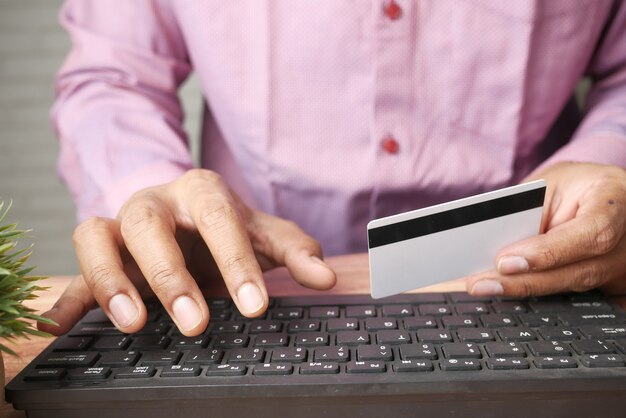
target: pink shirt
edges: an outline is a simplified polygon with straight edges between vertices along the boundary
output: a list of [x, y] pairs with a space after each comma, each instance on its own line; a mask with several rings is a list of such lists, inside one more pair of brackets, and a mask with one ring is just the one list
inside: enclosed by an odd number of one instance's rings
[[[61, 21], [72, 36], [74, 46], [57, 79], [57, 99], [52, 115], [61, 143], [59, 171], [77, 203], [79, 219], [96, 215], [114, 217], [124, 201], [136, 190], [173, 180], [192, 167], [176, 90], [192, 70], [197, 72], [207, 104], [204, 123], [202, 165], [220, 172], [248, 204], [295, 221], [321, 242], [327, 255], [366, 249], [365, 225], [371, 219], [516, 183], [544, 161], [592, 161], [626, 166], [626, 2], [605, 0], [488, 0], [422, 1], [398, 0], [390, 11], [388, 0], [248, 0], [140, 0], [125, 1], [69, 0], [61, 13]], [[571, 135], [577, 121], [572, 112], [564, 111], [554, 130], [555, 121], [570, 99], [576, 83], [585, 74], [595, 81], [581, 126]]]

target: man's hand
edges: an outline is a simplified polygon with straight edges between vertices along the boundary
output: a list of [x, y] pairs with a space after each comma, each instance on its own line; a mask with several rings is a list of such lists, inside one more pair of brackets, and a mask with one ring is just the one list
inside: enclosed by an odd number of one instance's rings
[[51, 310], [43, 315], [59, 323], [59, 328], [39, 323], [40, 329], [56, 334], [64, 334], [97, 302], [119, 330], [128, 333], [139, 331], [145, 324], [147, 313], [141, 296], [153, 291], [184, 335], [193, 336], [202, 333], [209, 322], [209, 311], [198, 283], [193, 279], [221, 275], [238, 309], [246, 316], [254, 317], [264, 313], [269, 301], [261, 271], [279, 266], [286, 266], [296, 281], [305, 286], [318, 289], [328, 289], [336, 283], [335, 273], [321, 260], [322, 254], [319, 244], [293, 223], [246, 207], [215, 172], [199, 169], [190, 171], [172, 183], [143, 190], [132, 196], [119, 212], [117, 219], [92, 218], [80, 224], [74, 232], [74, 244], [82, 274], [73, 281]]
[[584, 291], [606, 284], [613, 289], [626, 289], [626, 171], [614, 166], [577, 163], [561, 163], [546, 169], [526, 180], [544, 178], [548, 186], [541, 230], [542, 234], [511, 245], [501, 250], [495, 260], [496, 269], [478, 274], [467, 278], [466, 287], [471, 294], [480, 295], [530, 296], [569, 291]]

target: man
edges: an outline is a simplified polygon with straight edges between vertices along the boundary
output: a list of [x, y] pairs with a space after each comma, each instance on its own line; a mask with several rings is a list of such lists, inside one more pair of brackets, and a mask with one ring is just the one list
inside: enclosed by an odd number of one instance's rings
[[[219, 270], [238, 308], [245, 316], [259, 316], [268, 304], [261, 271], [284, 264], [299, 283], [322, 290], [333, 286], [336, 274], [322, 261], [322, 255], [365, 250], [365, 223], [373, 218], [494, 189], [531, 178], [545, 177], [549, 188], [542, 235], [501, 250], [492, 270], [466, 279], [469, 293], [518, 296], [584, 289], [618, 281], [626, 271], [626, 83], [626, 4], [622, 1], [379, 1], [186, 1], [146, 0], [116, 2], [68, 0], [60, 16], [75, 45], [58, 77], [53, 119], [61, 141], [60, 173], [77, 201], [80, 223], [73, 237], [82, 273], [47, 315], [61, 324], [51, 332], [64, 333], [96, 300], [120, 330], [133, 333], [144, 325], [147, 313], [140, 294], [153, 290], [185, 336], [203, 332], [210, 316], [197, 280]], [[206, 101], [201, 169], [194, 169], [181, 125], [182, 116], [175, 91], [193, 69], [197, 72]], [[570, 101], [576, 83], [584, 74], [594, 81], [580, 126]]]

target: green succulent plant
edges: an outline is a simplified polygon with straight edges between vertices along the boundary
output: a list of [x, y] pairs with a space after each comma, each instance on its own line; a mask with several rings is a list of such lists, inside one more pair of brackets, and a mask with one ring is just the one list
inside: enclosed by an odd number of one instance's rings
[[[6, 223], [6, 217], [11, 207], [11, 203], [5, 206], [5, 202], [0, 202], [0, 340], [10, 341], [18, 337], [29, 337], [29, 335], [50, 336], [50, 334], [37, 330], [33, 321], [39, 321], [54, 324], [51, 320], [37, 315], [35, 310], [24, 305], [24, 301], [32, 300], [37, 297], [36, 292], [48, 289], [35, 284], [45, 277], [30, 275], [35, 267], [25, 267], [24, 265], [31, 255], [32, 245], [18, 250], [17, 246], [19, 239], [31, 230], [20, 230], [15, 223]], [[17, 355], [14, 351], [0, 342], [0, 351], [13, 355]]]

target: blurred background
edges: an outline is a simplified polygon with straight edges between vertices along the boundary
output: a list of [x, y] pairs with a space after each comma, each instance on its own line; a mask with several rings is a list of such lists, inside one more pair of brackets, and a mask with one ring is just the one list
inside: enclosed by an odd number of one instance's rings
[[[24, 229], [32, 229], [31, 240], [35, 245], [31, 264], [37, 266], [35, 273], [45, 275], [74, 274], [78, 272], [77, 263], [72, 249], [71, 236], [76, 223], [74, 205], [65, 187], [56, 176], [56, 163], [58, 144], [50, 124], [48, 115], [54, 96], [53, 78], [70, 47], [69, 37], [58, 24], [57, 15], [63, 0], [0, 0], [0, 200], [13, 201], [13, 208], [8, 218]], [[186, 116], [185, 127], [190, 137], [193, 152], [197, 154], [197, 143], [202, 105], [201, 95], [196, 79], [192, 76], [180, 91]]]

